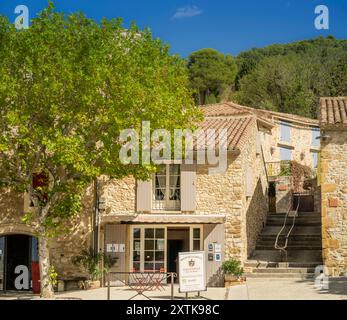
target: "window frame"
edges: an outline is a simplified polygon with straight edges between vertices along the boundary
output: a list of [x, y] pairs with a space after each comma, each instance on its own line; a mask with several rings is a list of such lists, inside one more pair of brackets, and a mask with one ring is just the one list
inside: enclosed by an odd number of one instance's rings
[[[130, 245], [129, 268], [130, 272], [133, 272], [133, 267], [134, 259], [133, 261], [134, 243], [134, 229], [140, 229], [140, 238], [135, 238], [140, 240], [140, 271], [134, 271], [137, 272], [144, 272], [145, 258], [145, 229], [164, 229], [164, 271], [167, 272], [167, 236], [168, 228], [177, 227], [184, 227], [189, 228], [189, 251], [204, 251], [204, 230], [203, 225], [199, 224], [194, 225], [190, 224], [153, 224], [149, 225], [143, 224], [137, 225], [130, 225]], [[200, 234], [200, 245], [199, 250], [194, 250], [194, 240], [198, 240], [198, 238], [194, 238], [194, 229], [199, 229]]]
[[[182, 186], [181, 181], [181, 168], [180, 164], [163, 164], [165, 167], [165, 199], [161, 200], [156, 200], [156, 192], [158, 189], [156, 185], [156, 181], [158, 172], [153, 174], [152, 193], [152, 211], [179, 211], [181, 208], [181, 190]], [[175, 188], [179, 190], [179, 199], [175, 200], [170, 200], [170, 195], [172, 187], [170, 183], [170, 178], [178, 176], [179, 185]], [[170, 171], [171, 166], [178, 166], [179, 168], [178, 174], [171, 174], [171, 169]], [[163, 174], [160, 176], [164, 176]]]
[[[290, 143], [292, 139], [292, 124], [289, 122], [281, 121], [280, 124], [280, 140], [281, 142], [285, 142]], [[290, 135], [287, 138], [287, 133]], [[285, 129], [289, 130], [288, 131], [288, 132], [286, 131]]]

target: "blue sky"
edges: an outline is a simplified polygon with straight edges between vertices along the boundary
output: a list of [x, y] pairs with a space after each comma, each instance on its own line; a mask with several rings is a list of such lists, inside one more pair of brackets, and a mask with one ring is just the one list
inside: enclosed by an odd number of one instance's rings
[[[150, 27], [155, 37], [160, 37], [163, 41], [170, 44], [172, 53], [177, 53], [184, 57], [188, 56], [192, 52], [202, 48], [214, 48], [222, 52], [235, 55], [242, 51], [255, 47], [261, 47], [275, 43], [284, 43], [321, 36], [332, 35], [339, 39], [347, 39], [347, 0], [212, 0], [120, 0], [54, 0], [56, 10], [68, 13], [81, 10], [89, 17], [98, 21], [103, 17], [111, 18], [120, 17], [124, 18], [124, 25], [128, 26], [131, 21], [135, 21], [141, 28]], [[12, 22], [15, 18], [14, 10], [17, 5], [26, 5], [29, 9], [31, 19], [42, 9], [47, 5], [48, 0], [0, 0], [0, 13], [8, 16]], [[316, 30], [314, 26], [315, 13], [314, 8], [320, 4], [328, 5], [330, 15], [330, 30]]]

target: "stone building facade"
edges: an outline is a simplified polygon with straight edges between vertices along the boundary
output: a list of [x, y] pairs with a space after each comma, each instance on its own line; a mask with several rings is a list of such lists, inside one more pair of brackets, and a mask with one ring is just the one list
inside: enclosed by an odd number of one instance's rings
[[336, 98], [322, 98], [320, 102], [320, 121], [322, 132], [321, 141], [322, 149], [321, 153], [322, 209], [323, 260], [325, 265], [329, 268], [330, 274], [336, 276], [343, 275], [347, 275], [347, 97], [338, 97]]
[[319, 121], [317, 120], [290, 114], [265, 110], [252, 108], [238, 105], [231, 102], [225, 103], [233, 108], [250, 112], [256, 115], [260, 118], [272, 122], [274, 127], [266, 131], [262, 131], [260, 135], [260, 139], [269, 176], [277, 176], [280, 172], [280, 162], [290, 160], [295, 161], [301, 164], [309, 167], [313, 170], [317, 169], [320, 149], [320, 144], [319, 135], [320, 137]]
[[[51, 260], [61, 278], [68, 279], [86, 277], [86, 273], [71, 263], [72, 257], [91, 246], [117, 259], [113, 271], [127, 272], [136, 271], [177, 271], [177, 254], [181, 251], [200, 250], [206, 253], [206, 268], [208, 285], [221, 285], [220, 268], [224, 259], [235, 258], [244, 263], [255, 248], [257, 239], [266, 222], [269, 207], [268, 203], [269, 173], [267, 169], [267, 162], [277, 159], [276, 151], [271, 155], [272, 147], [278, 148], [281, 116], [229, 103], [201, 107], [205, 117], [204, 121], [199, 125], [202, 130], [227, 128], [228, 160], [227, 169], [224, 173], [210, 174], [211, 165], [205, 164], [166, 163], [149, 181], [136, 181], [132, 176], [119, 180], [111, 180], [106, 177], [101, 177], [86, 190], [81, 214], [71, 222], [71, 231], [68, 235], [59, 237], [51, 241]], [[0, 253], [2, 240], [7, 238], [10, 243], [10, 235], [26, 235], [35, 238], [35, 225], [27, 226], [20, 220], [27, 201], [22, 197], [4, 190], [0, 195]], [[294, 133], [293, 144], [300, 135], [301, 143], [294, 147], [295, 158], [305, 150], [308, 154], [311, 147], [311, 128], [316, 128], [316, 122], [301, 118], [295, 122], [292, 118], [293, 127], [306, 127], [298, 133]], [[2, 271], [0, 258], [0, 280]]]
[[[183, 246], [188, 250], [200, 249], [206, 252], [206, 256], [214, 252], [208, 249], [215, 243], [221, 244], [221, 261], [214, 259], [206, 262], [207, 276], [209, 284], [217, 284], [216, 276], [224, 259], [232, 258], [245, 262], [255, 247], [256, 240], [266, 221], [268, 209], [267, 200], [267, 176], [258, 137], [260, 130], [267, 130], [273, 124], [259, 120], [256, 115], [248, 112], [239, 112], [228, 106], [217, 105], [204, 108], [205, 120], [201, 125], [204, 130], [223, 127], [228, 128], [228, 164], [226, 172], [215, 174], [209, 174], [210, 165], [197, 164], [190, 166], [189, 173], [185, 172], [185, 165], [181, 164], [181, 205], [174, 210], [166, 209], [158, 210], [154, 207], [155, 197], [153, 190], [156, 177], [147, 182], [140, 182], [130, 178], [119, 181], [101, 181], [100, 196], [105, 208], [101, 214], [100, 250], [107, 250], [111, 243], [127, 243], [125, 252], [115, 253], [120, 262], [113, 270], [118, 271], [124, 270], [129, 271], [141, 269], [146, 271], [153, 261], [145, 257], [147, 241], [143, 233], [150, 232], [152, 228], [164, 229], [166, 245], [165, 252], [166, 257], [158, 263], [161, 268], [170, 271], [177, 271], [171, 268], [168, 253], [171, 249], [170, 238], [175, 236], [177, 241], [185, 240]], [[194, 239], [194, 232], [198, 229], [201, 235]], [[116, 231], [123, 234], [122, 240], [115, 235]], [[134, 238], [137, 232], [142, 232], [140, 238]], [[185, 194], [192, 195], [192, 199], [185, 199]], [[194, 243], [200, 241], [200, 246], [194, 248]], [[135, 245], [142, 250], [135, 250]]]

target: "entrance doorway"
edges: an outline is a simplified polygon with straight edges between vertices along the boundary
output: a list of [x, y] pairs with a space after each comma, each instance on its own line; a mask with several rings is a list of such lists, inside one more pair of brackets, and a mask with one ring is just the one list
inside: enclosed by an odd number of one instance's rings
[[269, 212], [272, 213], [276, 213], [276, 182], [272, 182], [274, 181], [270, 182], [269, 183], [268, 195], [269, 203]]
[[6, 290], [16, 290], [15, 281], [18, 276], [15, 270], [17, 266], [27, 266], [30, 271], [30, 237], [23, 235], [13, 235], [7, 236], [6, 243]]
[[200, 225], [132, 225], [130, 228], [130, 272], [178, 272], [178, 252], [200, 251], [203, 250], [203, 227]]
[[167, 231], [167, 272], [174, 272], [178, 274], [179, 269], [178, 266], [178, 260], [179, 252], [186, 252], [190, 250], [190, 228], [178, 227], [173, 228], [168, 228]]
[[[30, 236], [17, 234], [19, 235], [11, 235], [0, 237], [0, 291], [4, 291], [21, 290], [26, 291], [33, 290], [36, 294], [39, 279], [37, 275], [38, 263], [38, 243], [37, 238]], [[19, 289], [16, 284], [16, 280], [21, 284]], [[20, 281], [18, 281], [18, 277], [20, 277]]]

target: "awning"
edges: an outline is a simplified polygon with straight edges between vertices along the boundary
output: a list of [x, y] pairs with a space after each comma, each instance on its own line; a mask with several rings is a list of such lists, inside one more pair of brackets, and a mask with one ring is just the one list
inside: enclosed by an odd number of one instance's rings
[[150, 224], [223, 224], [227, 216], [219, 214], [211, 215], [212, 214], [206, 215], [180, 214], [138, 214], [136, 215], [128, 215], [124, 216], [118, 215], [114, 215], [103, 216], [101, 220], [101, 224], [112, 223], [132, 223], [141, 224], [139, 223]]

